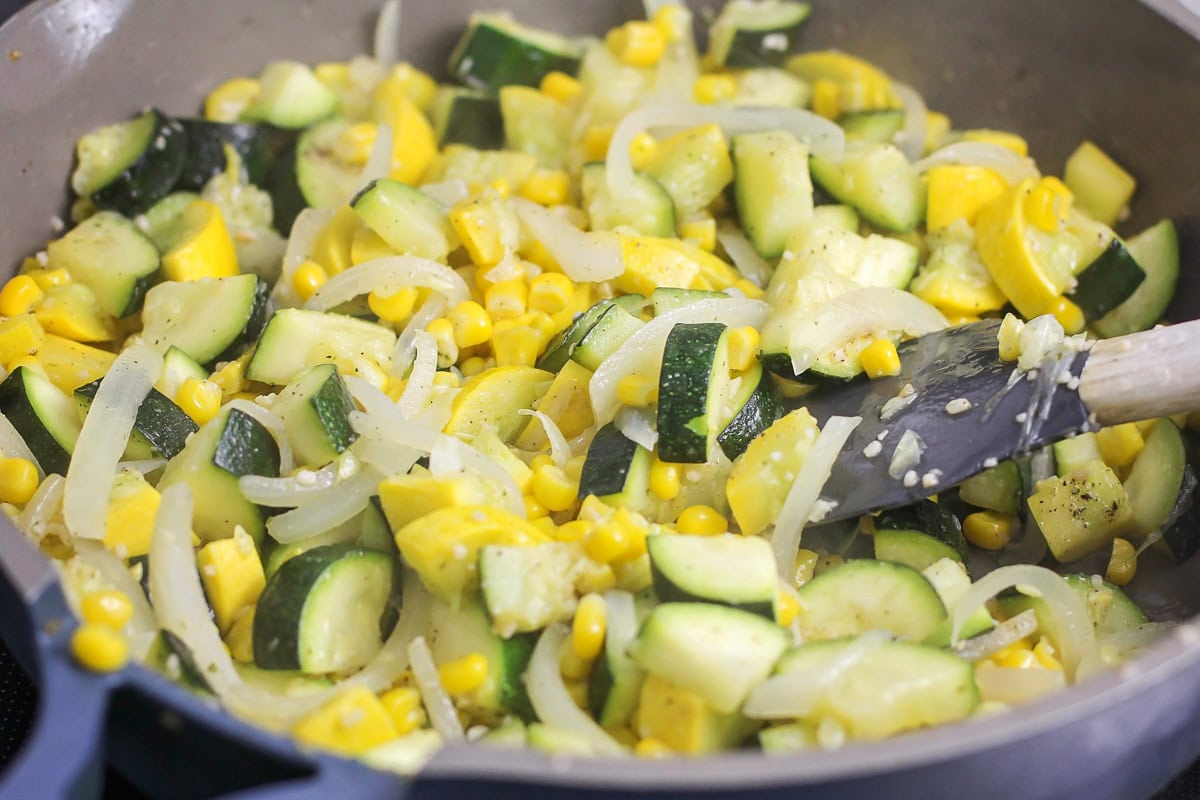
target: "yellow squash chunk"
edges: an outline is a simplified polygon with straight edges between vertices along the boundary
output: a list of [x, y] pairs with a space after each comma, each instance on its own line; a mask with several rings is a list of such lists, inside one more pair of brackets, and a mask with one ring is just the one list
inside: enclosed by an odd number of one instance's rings
[[964, 220], [958, 220], [943, 231], [929, 237], [930, 256], [908, 288], [911, 292], [950, 316], [978, 314], [1003, 308], [1007, 300], [992, 278], [978, 254], [973, 233]]
[[[568, 439], [576, 437], [594, 423], [588, 387], [592, 372], [576, 362], [568, 360], [554, 378], [553, 382], [537, 405], [537, 409], [551, 418]], [[536, 452], [543, 450], [549, 445], [541, 422], [531, 418], [516, 441], [516, 445], [524, 450]]]
[[352, 265], [356, 266], [365, 262], [385, 257], [397, 255], [397, 251], [392, 248], [374, 231], [364, 225], [354, 231], [351, 241], [350, 257]]
[[246, 77], [238, 77], [226, 81], [218, 86], [207, 96], [204, 106], [204, 113], [207, 120], [225, 123], [234, 123], [238, 121], [243, 111], [258, 98], [261, 88], [258, 80]]
[[1007, 131], [987, 129], [971, 129], [963, 132], [962, 137], [964, 141], [992, 144], [1008, 149], [1023, 157], [1028, 155], [1028, 145], [1025, 139], [1018, 135]]
[[103, 376], [110, 368], [116, 357], [113, 353], [52, 334], [47, 334], [37, 356], [50, 380], [61, 389], [69, 394], [80, 386]]
[[1136, 188], [1136, 179], [1091, 141], [1083, 141], [1067, 160], [1064, 172], [1064, 181], [1076, 197], [1078, 205], [1090, 216], [1106, 225], [1112, 226], [1122, 217]]
[[1096, 433], [1097, 443], [1104, 462], [1110, 466], [1116, 468], [1130, 466], [1144, 447], [1144, 437], [1135, 424], [1131, 423], [1127, 423], [1103, 428]]
[[511, 441], [527, 421], [519, 411], [532, 408], [536, 400], [541, 397], [554, 379], [554, 374], [533, 367], [516, 365], [496, 367], [485, 371], [467, 381], [453, 402], [451, 417], [444, 432], [455, 435], [472, 437], [487, 429], [493, 430], [505, 443]]
[[323, 228], [314, 241], [310, 257], [324, 268], [329, 276], [335, 275], [353, 266], [351, 248], [356, 233], [364, 227], [359, 216], [350, 206], [346, 205], [339, 208], [330, 222]]
[[891, 87], [891, 80], [883, 71], [863, 59], [835, 50], [805, 52], [788, 60], [786, 69], [811, 84], [820, 81], [827, 81], [839, 86], [841, 100], [839, 112], [894, 107], [900, 105]]
[[436, 478], [428, 474], [410, 474], [393, 476], [382, 481], [379, 485], [379, 496], [384, 513], [392, 530], [397, 531], [414, 521], [439, 509], [463, 506], [485, 505], [498, 502], [501, 494], [492, 483], [475, 474], [466, 473], [451, 477]]
[[723, 289], [733, 284], [739, 276], [730, 266], [717, 257], [688, 242], [674, 239], [626, 235], [621, 235], [622, 257], [625, 270], [613, 283], [622, 292], [650, 295], [656, 287], [668, 287], [692, 289]]
[[481, 267], [491, 267], [500, 262], [505, 254], [505, 248], [503, 231], [504, 223], [497, 203], [497, 199], [477, 198], [465, 200], [455, 205], [448, 213], [448, 220], [461, 241], [473, 263]]
[[126, 559], [148, 554], [153, 532], [154, 520], [160, 504], [160, 495], [155, 488], [149, 485], [141, 474], [133, 471], [123, 471], [115, 477], [105, 521], [104, 545]]
[[162, 257], [162, 268], [166, 279], [176, 281], [190, 281], [205, 278], [229, 277], [239, 274], [236, 252], [220, 208], [207, 200], [197, 199], [185, 208], [179, 221], [179, 236]]
[[1035, 492], [1027, 500], [1030, 513], [1044, 534], [1051, 552], [1059, 562], [1069, 562], [1108, 547], [1130, 517], [1130, 506], [1128, 497], [1119, 479], [1110, 466], [1098, 459], [1089, 462], [1068, 476], [1051, 478], [1038, 482]]
[[476, 505], [442, 508], [413, 521], [395, 533], [395, 541], [405, 561], [417, 572], [425, 586], [436, 596], [449, 603], [457, 602], [463, 592], [478, 585], [477, 563], [479, 550], [486, 545], [517, 546], [539, 544], [550, 540], [544, 533], [524, 519], [497, 507]]
[[493, 431], [485, 430], [476, 435], [472, 442], [472, 446], [503, 468], [508, 473], [522, 493], [528, 492], [533, 478], [533, 472], [527, 464], [519, 458], [507, 444]]
[[292, 731], [293, 736], [304, 745], [326, 749], [347, 756], [358, 756], [397, 738], [398, 734], [391, 719], [379, 698], [364, 686], [358, 685], [344, 691], [331, 701], [299, 722]]
[[66, 283], [50, 287], [33, 311], [46, 332], [79, 342], [103, 342], [113, 340], [116, 336], [116, 329], [112, 319], [99, 310], [93, 293], [83, 284]]
[[816, 421], [805, 408], [801, 408], [788, 414], [777, 421], [752, 442], [735, 464], [726, 486], [726, 494], [732, 513], [743, 534], [754, 535], [762, 532], [775, 520], [782, 508], [785, 499], [819, 431]]
[[1008, 183], [994, 170], [984, 167], [960, 165], [938, 165], [927, 172], [928, 188], [927, 227], [929, 234], [943, 230], [956, 220], [963, 219], [969, 224], [974, 224], [980, 209], [1005, 192]]
[[0, 318], [0, 365], [7, 365], [19, 358], [33, 355], [40, 349], [45, 338], [45, 331], [33, 313], [28, 313], [16, 316]]
[[438, 152], [436, 136], [428, 119], [409, 96], [409, 87], [401, 76], [394, 73], [382, 81], [376, 89], [370, 116], [375, 122], [388, 125], [393, 136], [392, 160], [389, 178], [417, 186]]
[[717, 752], [738, 743], [755, 725], [736, 712], [729, 714], [721, 714], [713, 710], [701, 696], [692, 691], [675, 685], [653, 674], [647, 674], [642, 686], [637, 717], [637, 733], [641, 739], [652, 738], [662, 742], [672, 751], [693, 755]]
[[228, 631], [242, 609], [253, 606], [266, 585], [263, 567], [253, 540], [243, 531], [238, 530], [233, 537], [209, 542], [197, 552], [197, 564], [208, 601], [214, 612], [218, 626], [223, 631]]
[[225, 635], [224, 640], [232, 658], [239, 662], [253, 664], [253, 623], [255, 611], [255, 606], [245, 607], [241, 614], [237, 614]]

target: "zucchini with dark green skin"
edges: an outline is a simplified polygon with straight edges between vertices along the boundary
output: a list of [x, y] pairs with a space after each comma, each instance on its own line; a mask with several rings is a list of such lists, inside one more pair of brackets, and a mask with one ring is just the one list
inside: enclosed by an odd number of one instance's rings
[[591, 370], [596, 370], [604, 360], [617, 351], [624, 342], [644, 325], [641, 319], [626, 308], [625, 304], [613, 302], [604, 311], [571, 352], [571, 359]]
[[17, 367], [0, 384], [0, 410], [20, 435], [46, 474], [66, 474], [81, 424], [74, 402], [56, 386], [43, 376], [28, 367]]
[[734, 187], [738, 214], [748, 238], [760, 256], [769, 259], [778, 259], [785, 250], [788, 237], [802, 223], [811, 218], [813, 211], [813, 192], [809, 173], [809, 149], [791, 134], [781, 131], [762, 131], [739, 134], [732, 139], [732, 151], [735, 173]]
[[198, 191], [214, 176], [226, 169], [225, 146], [231, 146], [241, 159], [248, 181], [257, 185], [262, 182], [272, 161], [287, 145], [295, 140], [295, 133], [264, 124], [240, 123], [224, 123], [200, 119], [179, 118], [178, 122], [182, 125], [187, 135], [187, 151], [182, 171], [175, 186], [175, 190]]
[[446, 217], [445, 209], [436, 200], [417, 189], [404, 183], [388, 179], [378, 179], [370, 182], [350, 200], [350, 205], [364, 222], [391, 247], [400, 253], [444, 261], [451, 248], [450, 240], [453, 234]]
[[358, 436], [350, 424], [349, 413], [356, 408], [334, 364], [319, 364], [298, 375], [278, 396], [273, 410], [284, 422], [290, 443], [300, 465], [321, 466], [331, 461], [348, 448]]
[[942, 544], [957, 556], [956, 560], [963, 560], [968, 552], [965, 538], [958, 518], [942, 504], [926, 499], [909, 506], [883, 511], [875, 519], [875, 530], [915, 531], [929, 536]]
[[1094, 321], [1092, 326], [1098, 335], [1105, 337], [1112, 337], [1149, 329], [1163, 318], [1175, 292], [1180, 270], [1180, 253], [1178, 236], [1174, 223], [1167, 218], [1124, 242], [1128, 251], [1145, 273], [1145, 279], [1129, 298], [1100, 319]]
[[643, 173], [635, 173], [635, 179], [623, 194], [615, 198], [608, 189], [605, 164], [600, 162], [585, 165], [581, 182], [582, 207], [588, 212], [591, 230], [612, 230], [620, 226], [630, 227], [645, 235], [672, 238], [676, 233], [676, 218], [674, 202], [663, 186], [655, 179]]
[[782, 400], [769, 373], [759, 363], [742, 375], [737, 392], [732, 399], [733, 417], [717, 437], [717, 441], [727, 457], [732, 460], [741, 455], [753, 440], [784, 414]]
[[648, 490], [649, 470], [652, 458], [651, 453], [623, 435], [612, 422], [598, 430], [589, 447], [580, 478], [579, 497], [594, 495], [611, 505], [636, 507], [644, 498]]
[[664, 461], [680, 463], [706, 463], [709, 449], [720, 433], [729, 382], [727, 327], [720, 323], [677, 324], [668, 335], [660, 373], [657, 421], [659, 457]]
[[570, 359], [573, 352], [580, 342], [597, 322], [600, 317], [612, 304], [611, 300], [603, 299], [576, 316], [569, 326], [557, 334], [549, 343], [536, 364], [537, 368], [553, 372], [557, 372]]
[[659, 535], [647, 538], [647, 550], [649, 555], [655, 593], [661, 602], [708, 602], [733, 606], [773, 620], [777, 581], [775, 558], [768, 542], [764, 538], [726, 534], [718, 536]]
[[877, 143], [890, 142], [903, 125], [905, 113], [899, 109], [877, 109], [872, 110], [848, 112], [836, 120], [846, 133], [847, 138]]
[[924, 219], [928, 192], [924, 183], [902, 152], [892, 144], [858, 141], [849, 143], [843, 160], [838, 162], [814, 156], [809, 160], [812, 180], [840, 203], [854, 206], [865, 220], [882, 229], [899, 233], [907, 233], [917, 228]]
[[[172, 458], [183, 450], [188, 437], [199, 429], [196, 423], [174, 402], [155, 388], [151, 388], [138, 409], [126, 452], [127, 456], [135, 459]], [[74, 393], [77, 403], [85, 415], [99, 389], [102, 380], [98, 379], [75, 389]]]
[[498, 97], [484, 91], [454, 87], [444, 87], [439, 91], [430, 114], [439, 145], [460, 144], [483, 150], [501, 149], [504, 145], [504, 122]]
[[1098, 257], [1075, 277], [1076, 286], [1066, 293], [1067, 298], [1078, 306], [1087, 320], [1098, 320], [1130, 298], [1145, 279], [1146, 274], [1122, 242], [1114, 236]]
[[467, 29], [449, 58], [448, 71], [452, 76], [465, 84], [476, 88], [497, 90], [503, 86], [514, 84], [537, 87], [546, 74], [557, 70], [573, 76], [578, 72], [583, 54], [581, 45], [557, 34], [519, 24], [507, 14], [476, 13], [471, 16]]
[[808, 3], [779, 0], [729, 0], [709, 30], [709, 53], [715, 64], [731, 68], [780, 66], [795, 47], [800, 29], [812, 10]]
[[157, 277], [160, 265], [159, 252], [154, 242], [127, 218], [113, 211], [102, 211], [85, 220], [62, 237], [49, 243], [47, 247], [48, 265], [52, 268], [65, 268], [72, 278], [92, 290], [100, 310], [114, 317], [126, 317], [139, 309], [149, 288]]
[[235, 276], [160, 284], [148, 293], [143, 315], [143, 334], [149, 344], [161, 350], [174, 345], [200, 364], [211, 364], [234, 359], [259, 338], [265, 326], [269, 302], [269, 286], [252, 273]]
[[187, 149], [187, 135], [181, 124], [152, 107], [130, 120], [94, 130], [80, 139], [77, 148], [78, 165], [72, 177], [72, 186], [78, 195], [90, 197], [96, 208], [112, 210], [131, 217], [144, 212], [173, 189], [183, 171]]

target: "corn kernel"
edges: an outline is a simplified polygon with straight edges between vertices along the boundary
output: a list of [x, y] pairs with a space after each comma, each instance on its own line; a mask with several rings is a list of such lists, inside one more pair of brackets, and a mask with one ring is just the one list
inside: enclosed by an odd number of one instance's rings
[[438, 366], [443, 369], [447, 368], [457, 361], [459, 352], [454, 333], [453, 323], [444, 317], [432, 320], [425, 329], [434, 338], [438, 351]]
[[1106, 571], [1106, 578], [1111, 582], [1119, 586], [1125, 586], [1133, 579], [1137, 571], [1137, 554], [1135, 548], [1127, 539], [1117, 538], [1113, 542], [1112, 551]]
[[622, 377], [618, 383], [617, 394], [618, 400], [625, 405], [636, 407], [648, 407], [657, 403], [659, 392], [659, 382], [652, 377], [633, 374]]
[[472, 377], [481, 373], [487, 368], [487, 360], [478, 356], [473, 356], [464, 360], [460, 365], [460, 370], [465, 378]]
[[722, 514], [710, 506], [704, 505], [694, 505], [686, 508], [681, 512], [676, 522], [676, 527], [681, 534], [694, 535], [715, 535], [729, 531], [728, 522]]
[[649, 476], [649, 486], [653, 495], [660, 500], [670, 500], [675, 498], [681, 490], [681, 467], [676, 463], [660, 461], [656, 456], [652, 464]]
[[258, 96], [261, 88], [258, 80], [245, 77], [238, 77], [226, 81], [218, 86], [207, 96], [204, 106], [205, 119], [225, 123], [236, 123], [242, 113]]
[[592, 661], [580, 659], [575, 653], [573, 647], [564, 646], [559, 655], [559, 671], [569, 682], [580, 681], [588, 676], [592, 665]]
[[243, 391], [246, 387], [244, 375], [247, 358], [243, 357], [230, 362], [210, 375], [209, 380], [220, 388], [223, 398], [229, 398]]
[[1057, 658], [1054, 647], [1047, 641], [1045, 637], [1041, 637], [1038, 642], [1032, 649], [1033, 654], [1037, 662], [1042, 668], [1059, 671], [1063, 671], [1061, 661]]
[[736, 95], [737, 89], [736, 81], [731, 75], [723, 74], [705, 74], [696, 79], [693, 86], [693, 97], [696, 102], [703, 104], [715, 104], [730, 100]]
[[530, 469], [536, 471], [551, 466], [555, 466], [555, 460], [548, 454], [544, 453], [540, 453], [532, 457], [529, 464]]
[[757, 361], [761, 341], [759, 332], [753, 327], [747, 326], [730, 329], [728, 337], [729, 368], [734, 371], [743, 371], [751, 368]]
[[107, 626], [85, 622], [77, 628], [72, 635], [70, 642], [71, 651], [77, 661], [86, 668], [96, 672], [114, 672], [124, 667], [128, 660], [128, 644], [123, 636]]
[[85, 622], [105, 626], [114, 630], [120, 630], [128, 623], [132, 615], [132, 605], [128, 596], [122, 592], [114, 590], [100, 590], [89, 592], [83, 596], [80, 605], [81, 616]]
[[590, 522], [579, 520], [573, 520], [557, 526], [553, 536], [557, 541], [564, 542], [583, 542], [593, 527]]
[[608, 32], [605, 41], [610, 50], [622, 61], [630, 66], [647, 67], [657, 64], [665, 52], [666, 40], [661, 31], [652, 22], [638, 21], [631, 21]]
[[1023, 157], [1028, 155], [1028, 144], [1023, 138], [1016, 134], [1005, 131], [985, 129], [964, 130], [962, 137], [965, 141], [985, 143], [991, 144], [1006, 148]]
[[199, 425], [203, 425], [216, 416], [219, 411], [223, 397], [221, 387], [212, 381], [192, 377], [186, 379], [181, 385], [174, 399], [175, 403]]
[[813, 112], [828, 119], [837, 119], [841, 114], [840, 86], [836, 81], [825, 79], [818, 79], [813, 82], [811, 107]]
[[585, 550], [589, 558], [600, 563], [607, 564], [617, 560], [630, 548], [627, 534], [619, 524], [609, 521], [600, 524], [593, 528], [584, 542]]
[[557, 512], [569, 509], [577, 500], [578, 484], [570, 479], [563, 470], [556, 466], [550, 465], [534, 471], [532, 482], [532, 492], [537, 501], [551, 511]]
[[1067, 334], [1074, 334], [1084, 330], [1085, 320], [1082, 310], [1068, 298], [1060, 296], [1043, 312], [1053, 315]]
[[702, 250], [712, 253], [716, 246], [716, 220], [710, 215], [706, 215], [686, 221], [679, 226], [679, 234], [680, 238], [694, 241]]
[[466, 348], [486, 343], [492, 336], [492, 321], [483, 307], [476, 302], [467, 300], [460, 303], [446, 315], [452, 326], [455, 341], [459, 348]]
[[982, 549], [995, 551], [1003, 549], [1009, 542], [1015, 529], [1016, 522], [1015, 518], [993, 511], [980, 511], [969, 515], [963, 519], [963, 532], [966, 539], [972, 544]]
[[328, 274], [322, 266], [314, 261], [306, 260], [297, 267], [292, 277], [292, 286], [298, 297], [306, 303], [312, 296], [328, 279]]
[[900, 359], [895, 345], [889, 338], [877, 339], [864, 349], [861, 354], [861, 363], [866, 374], [872, 379], [898, 375], [901, 367]]
[[436, 386], [450, 388], [457, 388], [461, 385], [461, 381], [456, 373], [450, 370], [446, 369], [437, 371], [434, 376], [433, 385]]
[[537, 276], [530, 281], [527, 301], [529, 309], [552, 315], [565, 310], [571, 301], [574, 293], [575, 285], [566, 275], [559, 273], [544, 273]]
[[539, 88], [544, 93], [563, 103], [570, 103], [577, 99], [583, 92], [583, 85], [575, 78], [561, 71], [554, 70], [549, 72], [543, 77]]
[[653, 737], [646, 737], [638, 740], [633, 749], [635, 755], [642, 758], [657, 759], [665, 758], [669, 757], [673, 754], [669, 747], [660, 739]]
[[420, 727], [424, 722], [425, 717], [419, 692], [416, 688], [408, 686], [402, 686], [387, 691], [380, 696], [380, 701], [385, 711], [392, 722], [398, 734], [402, 736]]
[[54, 269], [39, 269], [28, 274], [44, 292], [52, 288], [70, 283], [71, 279], [70, 273], [66, 269], [60, 268]]
[[333, 144], [332, 151], [336, 159], [348, 165], [355, 166], [362, 166], [368, 161], [378, 134], [378, 128], [374, 123], [366, 122], [358, 122], [348, 126], [338, 135]]
[[577, 606], [572, 624], [572, 647], [577, 658], [586, 661], [592, 661], [598, 656], [605, 642], [606, 630], [606, 608], [602, 597], [597, 594], [589, 594], [581, 598]]
[[1097, 443], [1102, 459], [1111, 467], [1116, 468], [1130, 466], [1144, 447], [1144, 439], [1136, 424], [1130, 423], [1101, 428], [1096, 435]]
[[1057, 233], [1066, 225], [1074, 197], [1070, 190], [1058, 178], [1047, 176], [1038, 181], [1024, 201], [1023, 208], [1026, 218], [1041, 230], [1051, 233]]
[[675, 3], [669, 3], [661, 6], [652, 18], [652, 23], [657, 27], [667, 43], [671, 43], [679, 39], [685, 25], [690, 25], [690, 15], [685, 15], [685, 8]]
[[438, 670], [439, 678], [446, 691], [452, 695], [464, 695], [474, 691], [484, 684], [488, 675], [489, 665], [486, 656], [480, 653], [472, 653], [459, 659], [441, 665]]
[[658, 144], [656, 139], [645, 131], [639, 133], [634, 137], [629, 146], [629, 153], [632, 165], [636, 170], [645, 170], [658, 152]]
[[37, 467], [31, 462], [23, 458], [9, 457], [0, 459], [0, 502], [18, 505], [23, 505], [31, 499], [39, 484]]
[[521, 325], [500, 323], [494, 326], [493, 339], [492, 344], [497, 366], [521, 365], [532, 366], [546, 343], [546, 339], [540, 331]]
[[546, 206], [560, 205], [567, 202], [569, 193], [570, 180], [568, 174], [561, 170], [554, 170], [539, 168], [522, 184], [520, 192], [521, 196], [533, 202]]
[[812, 579], [815, 573], [817, 564], [820, 559], [820, 554], [812, 549], [802, 548], [798, 550], [794, 564], [794, 581], [797, 586], [803, 585]]
[[589, 161], [598, 161], [606, 159], [608, 147], [614, 132], [614, 126], [592, 126], [585, 131], [583, 139], [583, 148], [585, 159]]
[[800, 605], [794, 592], [789, 588], [782, 588], [777, 592], [775, 608], [776, 619], [779, 625], [786, 627], [790, 626], [800, 612]]
[[525, 312], [528, 300], [528, 286], [523, 280], [513, 279], [494, 284], [484, 291], [484, 306], [493, 320], [511, 319]]
[[538, 501], [535, 495], [529, 493], [522, 496], [527, 518], [532, 521], [549, 516], [550, 510]]
[[764, 290], [750, 281], [744, 278], [738, 280], [733, 283], [731, 288], [735, 289], [748, 299], [762, 299], [765, 295]]
[[0, 316], [14, 317], [29, 312], [45, 295], [42, 289], [32, 277], [22, 274], [14, 277], [8, 281], [0, 292]]
[[1037, 660], [1027, 640], [1022, 639], [1011, 644], [991, 655], [988, 660], [998, 666], [1013, 669], [1028, 669], [1037, 666]]
[[419, 290], [414, 287], [408, 287], [390, 295], [382, 295], [375, 291], [369, 293], [367, 299], [368, 305], [372, 312], [382, 320], [392, 323], [400, 323], [406, 321], [413, 313], [419, 298]]

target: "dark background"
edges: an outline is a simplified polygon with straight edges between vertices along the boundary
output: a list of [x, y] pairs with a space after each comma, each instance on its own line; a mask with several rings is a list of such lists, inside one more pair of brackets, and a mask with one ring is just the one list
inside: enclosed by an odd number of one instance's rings
[[[0, 770], [19, 750], [29, 726], [34, 717], [37, 699], [35, 689], [0, 641]], [[1200, 760], [1162, 791], [1154, 800], [1200, 800]], [[104, 796], [108, 800], [137, 800], [143, 796], [122, 780], [118, 774], [108, 772]], [[0, 23], [27, 4], [29, 0], [0, 0]], [[0, 131], [4, 122], [0, 119]]]

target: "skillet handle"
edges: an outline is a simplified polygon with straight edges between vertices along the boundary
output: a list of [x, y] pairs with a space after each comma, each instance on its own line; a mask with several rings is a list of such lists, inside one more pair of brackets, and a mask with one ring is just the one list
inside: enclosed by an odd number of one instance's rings
[[410, 779], [398, 774], [369, 770], [351, 761], [323, 754], [313, 754], [312, 761], [316, 769], [314, 774], [301, 778], [248, 789], [224, 795], [213, 800], [329, 800], [333, 798], [353, 796], [357, 800], [401, 800], [409, 796], [412, 786]]

